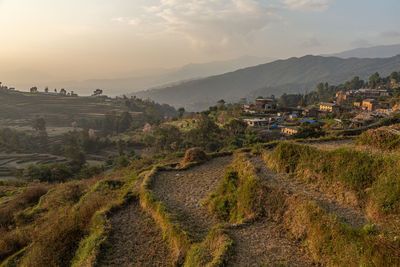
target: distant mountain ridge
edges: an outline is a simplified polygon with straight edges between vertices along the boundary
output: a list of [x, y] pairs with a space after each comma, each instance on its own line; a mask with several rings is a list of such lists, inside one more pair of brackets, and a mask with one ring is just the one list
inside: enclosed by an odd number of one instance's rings
[[362, 48], [358, 48], [329, 55], [324, 55], [327, 56], [331, 56], [343, 58], [349, 58], [353, 57], [358, 58], [387, 58], [395, 56], [400, 55], [400, 44], [396, 44], [394, 45], [378, 46]]
[[310, 56], [306, 56], [299, 58], [292, 58], [285, 60], [280, 60], [269, 63], [242, 69], [232, 72], [200, 79], [184, 82], [176, 85], [134, 93], [139, 97], [152, 99], [157, 102], [170, 104], [176, 107], [184, 106], [187, 110], [198, 111], [207, 108], [216, 103], [219, 99], [223, 99], [228, 102], [236, 101], [243, 97], [256, 97], [259, 95], [268, 96], [272, 94], [278, 96], [284, 93], [297, 93], [314, 90], [317, 83], [322, 82], [327, 82], [335, 84], [344, 82], [355, 76], [365, 79], [375, 72], [379, 72], [383, 75], [389, 75], [391, 72], [400, 70], [400, 56], [388, 58], [366, 59], [353, 58], [345, 59], [334, 57]]
[[99, 79], [94, 79], [79, 81], [66, 81], [39, 83], [38, 86], [43, 87], [47, 86], [59, 88], [66, 88], [71, 89], [81, 94], [91, 94], [95, 88], [100, 88], [104, 90], [107, 95], [119, 95], [160, 86], [165, 86], [188, 80], [197, 79], [214, 75], [221, 74], [239, 69], [273, 61], [272, 58], [248, 56], [243, 56], [235, 59], [220, 61], [216, 61], [204, 63], [191, 63], [175, 69], [167, 69], [154, 71], [154, 73], [150, 73], [134, 76], [134, 74], [125, 78]]

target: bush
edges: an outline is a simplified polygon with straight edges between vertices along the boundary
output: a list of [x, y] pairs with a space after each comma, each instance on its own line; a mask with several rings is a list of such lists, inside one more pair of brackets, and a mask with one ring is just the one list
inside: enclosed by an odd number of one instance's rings
[[29, 165], [24, 171], [22, 175], [31, 180], [35, 180], [37, 179], [43, 182], [64, 182], [72, 177], [73, 173], [69, 167], [65, 164], [61, 163], [57, 163], [55, 164], [47, 165], [41, 164], [43, 165]]
[[400, 135], [390, 131], [390, 128], [384, 127], [374, 130], [369, 130], [365, 132], [360, 135], [357, 141], [358, 144], [370, 146], [376, 148], [388, 150], [395, 150], [400, 148]]
[[184, 165], [188, 163], [199, 162], [201, 162], [207, 160], [207, 156], [205, 153], [205, 152], [198, 148], [192, 148], [188, 150], [187, 150], [184, 157], [182, 161], [182, 165]]
[[123, 168], [128, 166], [130, 163], [130, 161], [127, 156], [123, 155], [124, 156], [120, 156], [115, 159], [113, 165], [115, 170], [116, 169]]

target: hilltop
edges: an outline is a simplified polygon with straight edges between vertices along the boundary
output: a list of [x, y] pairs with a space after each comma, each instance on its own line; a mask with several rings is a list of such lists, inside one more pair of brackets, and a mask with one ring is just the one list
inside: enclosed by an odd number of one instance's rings
[[333, 57], [311, 56], [305, 56], [300, 58], [292, 58], [285, 60], [280, 60], [223, 74], [185, 82], [167, 87], [138, 92], [134, 95], [144, 98], [148, 98], [161, 103], [166, 103], [177, 107], [182, 106], [189, 110], [201, 110], [207, 108], [220, 99], [230, 102], [234, 102], [243, 97], [256, 97], [260, 95], [274, 95], [278, 96], [284, 93], [298, 93], [312, 90], [321, 81], [338, 84], [350, 79], [355, 76], [365, 79], [373, 73], [378, 72], [384, 75], [388, 75], [395, 70], [400, 69], [400, 56], [378, 59], [360, 59], [356, 58], [344, 59]]

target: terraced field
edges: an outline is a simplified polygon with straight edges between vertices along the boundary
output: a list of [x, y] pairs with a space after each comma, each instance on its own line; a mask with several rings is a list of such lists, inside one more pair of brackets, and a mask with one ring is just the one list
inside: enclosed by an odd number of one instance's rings
[[[220, 221], [203, 206], [203, 202], [211, 193], [216, 192], [218, 186], [223, 180], [226, 167], [233, 162], [233, 156], [226, 156], [212, 159], [202, 164], [186, 169], [173, 169], [163, 168], [156, 172], [149, 187], [156, 201], [160, 201], [171, 215], [170, 219], [189, 237], [189, 246], [197, 246], [204, 243], [210, 232], [214, 227], [223, 225], [226, 233], [233, 242], [232, 248], [223, 260], [214, 266], [325, 266], [316, 260], [315, 251], [311, 251], [306, 243], [294, 237], [283, 221], [270, 218], [265, 215], [239, 224], [233, 224]], [[168, 240], [161, 238], [164, 225], [152, 214], [144, 212], [145, 208], [134, 202], [124, 207], [111, 217], [112, 230], [107, 242], [109, 246], [105, 247], [103, 255], [100, 259], [99, 266], [167, 266], [176, 262], [177, 255], [168, 250]], [[325, 214], [334, 221], [339, 221], [351, 228], [356, 230], [370, 224], [364, 211], [359, 207], [346, 203], [342, 203], [323, 189], [297, 180], [287, 175], [279, 174], [269, 169], [263, 158], [259, 155], [248, 154], [244, 154], [250, 165], [254, 167], [261, 182], [277, 192], [281, 192], [280, 197], [284, 200], [302, 199], [313, 204]], [[211, 255], [203, 255], [203, 250], [199, 250], [197, 256], [204, 256], [208, 263], [212, 260]], [[347, 145], [346, 141], [339, 145]], [[291, 202], [292, 208], [297, 206]]]
[[216, 218], [208, 213], [206, 209], [200, 204], [210, 193], [214, 192], [223, 177], [226, 165], [231, 163], [233, 157], [220, 157], [188, 170], [180, 171], [166, 171], [159, 174], [153, 185], [153, 190], [156, 198], [164, 202], [167, 208], [175, 215], [174, 218], [190, 236], [193, 241], [202, 241], [212, 227], [218, 224]]
[[23, 168], [31, 164], [46, 164], [60, 162], [65, 162], [66, 160], [65, 158], [57, 156], [46, 154], [0, 154], [0, 178], [5, 179], [11, 178], [14, 176], [14, 172], [18, 169]]
[[110, 234], [101, 251], [97, 266], [172, 266], [172, 261], [171, 254], [165, 241], [162, 236], [161, 230], [159, 229], [151, 217], [142, 210], [137, 199], [132, 201], [113, 214], [110, 219], [112, 228]]
[[338, 202], [334, 197], [320, 190], [320, 189], [288, 177], [287, 175], [279, 174], [267, 168], [265, 163], [261, 157], [253, 157], [252, 161], [259, 171], [259, 176], [269, 184], [281, 189], [287, 194], [291, 195], [295, 194], [304, 196], [315, 201], [328, 212], [338, 217], [343, 221], [355, 227], [359, 227], [369, 222], [367, 221], [366, 216], [360, 208], [343, 203]]

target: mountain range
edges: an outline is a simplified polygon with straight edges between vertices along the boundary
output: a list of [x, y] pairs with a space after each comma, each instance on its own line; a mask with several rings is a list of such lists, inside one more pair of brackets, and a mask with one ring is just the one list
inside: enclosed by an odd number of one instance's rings
[[107, 95], [114, 96], [160, 86], [173, 84], [179, 82], [220, 74], [236, 70], [242, 68], [273, 61], [273, 58], [247, 56], [243, 56], [238, 58], [222, 61], [216, 61], [204, 63], [193, 63], [185, 65], [181, 67], [170, 69], [157, 69], [121, 74], [122, 78], [98, 79], [91, 79], [79, 81], [69, 80], [71, 81], [48, 81], [52, 79], [44, 73], [37, 74], [37, 72], [30, 70], [22, 70], [12, 73], [0, 73], [3, 79], [7, 80], [6, 76], [12, 78], [7, 82], [21, 90], [29, 90], [33, 85], [31, 82], [17, 82], [19, 77], [28, 77], [30, 81], [35, 81], [34, 85], [40, 88], [48, 87], [53, 88], [64, 88], [80, 93], [78, 94], [89, 95], [97, 88], [101, 88]]
[[347, 59], [335, 57], [311, 56], [305, 56], [298, 58], [292, 58], [285, 60], [279, 60], [269, 63], [242, 69], [236, 71], [195, 80], [188, 81], [177, 84], [135, 93], [136, 96], [143, 98], [149, 98], [157, 102], [170, 104], [176, 107], [184, 107], [188, 110], [193, 111], [197, 111], [202, 110], [216, 103], [219, 99], [223, 99], [228, 102], [234, 102], [244, 97], [253, 98], [260, 95], [265, 96], [273, 95], [278, 96], [284, 93], [299, 93], [314, 90], [317, 83], [322, 82], [327, 82], [333, 84], [338, 84], [357, 76], [363, 79], [367, 79], [373, 73], [378, 72], [382, 75], [389, 75], [391, 72], [400, 70], [400, 56], [385, 58], [356, 58], [352, 57]]
[[343, 58], [349, 58], [353, 57], [360, 58], [385, 58], [392, 57], [398, 55], [400, 55], [400, 44], [394, 44], [396, 45], [376, 46], [364, 48], [358, 48], [338, 53], [334, 54], [327, 55], [327, 56], [331, 56]]

